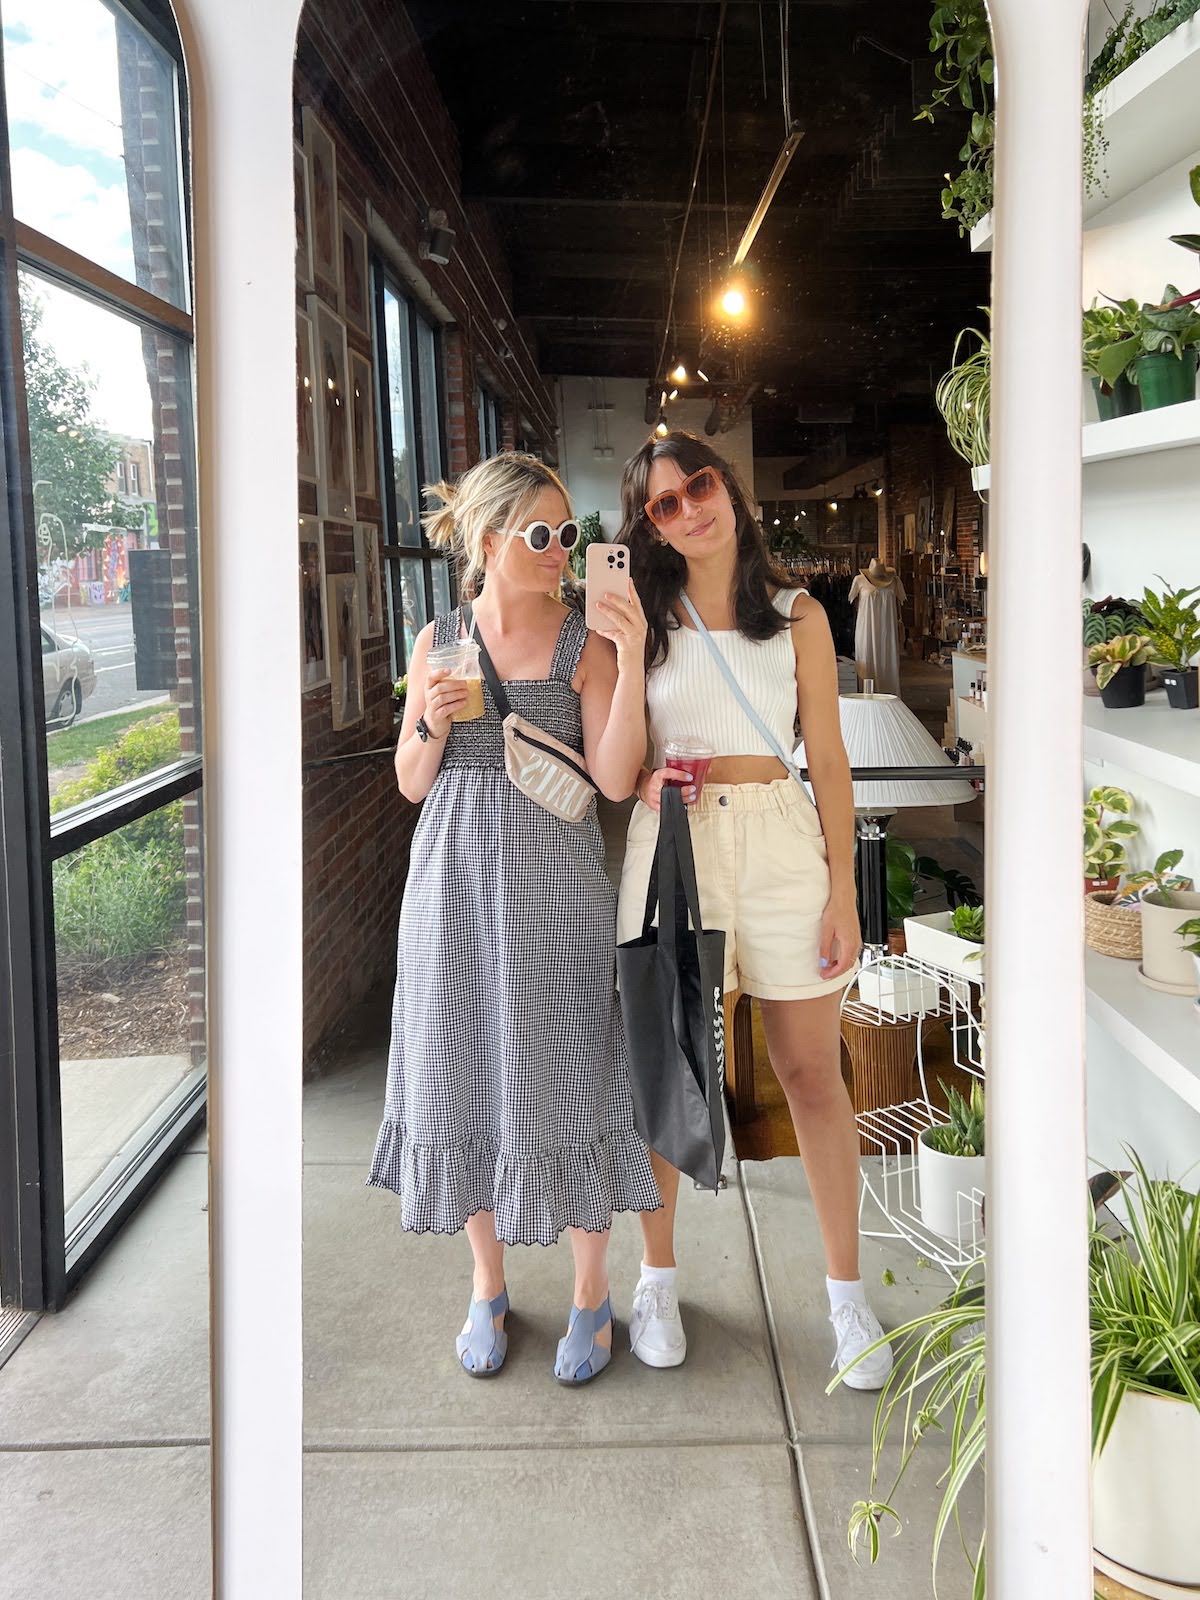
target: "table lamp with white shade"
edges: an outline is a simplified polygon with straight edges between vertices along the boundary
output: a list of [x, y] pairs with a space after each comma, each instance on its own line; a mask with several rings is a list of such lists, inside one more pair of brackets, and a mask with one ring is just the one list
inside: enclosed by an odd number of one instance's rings
[[[860, 910], [864, 943], [875, 950], [886, 949], [888, 928], [886, 849], [888, 821], [899, 808], [965, 804], [977, 797], [969, 780], [938, 780], [929, 769], [959, 770], [898, 695], [871, 693], [869, 684], [867, 693], [839, 696], [841, 732], [852, 770], [897, 768], [896, 777], [854, 782]], [[806, 766], [803, 740], [794, 755], [802, 771]]]

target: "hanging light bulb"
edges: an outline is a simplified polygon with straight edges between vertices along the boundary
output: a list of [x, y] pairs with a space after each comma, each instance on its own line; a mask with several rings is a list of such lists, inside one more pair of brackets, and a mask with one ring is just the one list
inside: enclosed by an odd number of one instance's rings
[[707, 376], [699, 367], [697, 370], [697, 376], [701, 381], [706, 383], [709, 381]]
[[838, 509], [838, 501], [835, 499], [828, 501], [829, 509], [830, 511], [836, 513]]
[[686, 367], [681, 363], [674, 368], [670, 375], [675, 384], [687, 382], [688, 374]]
[[665, 420], [660, 418], [655, 430], [657, 437], [664, 437], [668, 434], [669, 430], [668, 426]]
[[807, 510], [802, 508], [800, 512], [801, 517], [807, 518]]
[[668, 397], [669, 401], [675, 401], [678, 397], [679, 390], [676, 388], [672, 389]]
[[720, 304], [722, 310], [727, 316], [734, 317], [740, 316], [745, 312], [746, 306], [745, 297], [741, 289], [735, 286], [730, 286], [723, 293]]
[[872, 488], [872, 492], [877, 498], [883, 495], [883, 486], [877, 479]]
[[667, 401], [667, 392], [664, 388], [660, 394], [660, 411]]
[[775, 527], [779, 527], [781, 524], [780, 518], [776, 517], [773, 524]]

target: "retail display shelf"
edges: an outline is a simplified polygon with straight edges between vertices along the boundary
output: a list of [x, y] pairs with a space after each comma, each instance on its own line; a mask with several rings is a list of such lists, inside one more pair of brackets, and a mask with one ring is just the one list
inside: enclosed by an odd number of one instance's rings
[[[1101, 107], [1109, 146], [1106, 159], [1107, 177], [1103, 191], [1084, 197], [1084, 222], [1090, 221], [1165, 170], [1193, 154], [1200, 145], [1200, 18], [1194, 18], [1175, 30], [1125, 70], [1102, 94]], [[993, 249], [993, 216], [990, 212], [971, 230], [970, 243], [974, 253]]]
[[1193, 1109], [1200, 1111], [1200, 1025], [1194, 1000], [1153, 990], [1139, 981], [1136, 962], [1104, 956], [1090, 950], [1086, 952], [1087, 1014]]
[[1098, 697], [1084, 697], [1084, 758], [1117, 765], [1138, 776], [1154, 780], [1193, 795], [1200, 795], [1200, 712], [1170, 709], [1162, 692], [1154, 692], [1143, 707], [1127, 710], [1109, 710]]
[[[1082, 458], [1084, 466], [1106, 461], [1180, 448], [1200, 446], [1200, 400], [1194, 400], [1133, 415], [1085, 425], [1082, 431]], [[990, 464], [972, 469], [972, 481], [976, 490], [988, 490], [991, 484], [991, 468]]]

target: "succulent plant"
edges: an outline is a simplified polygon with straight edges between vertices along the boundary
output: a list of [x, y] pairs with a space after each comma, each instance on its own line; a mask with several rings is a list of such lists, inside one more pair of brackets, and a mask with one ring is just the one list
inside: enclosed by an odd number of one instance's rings
[[975, 1080], [967, 1098], [953, 1088], [948, 1089], [939, 1079], [947, 1101], [947, 1122], [933, 1126], [922, 1134], [923, 1141], [929, 1148], [947, 1155], [968, 1157], [984, 1155], [985, 1102], [982, 1084]]

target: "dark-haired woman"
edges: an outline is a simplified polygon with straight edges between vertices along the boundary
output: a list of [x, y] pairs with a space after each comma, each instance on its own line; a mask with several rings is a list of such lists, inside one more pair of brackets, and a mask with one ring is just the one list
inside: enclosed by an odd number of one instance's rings
[[[824, 611], [775, 569], [736, 473], [707, 444], [684, 432], [651, 438], [627, 463], [622, 478], [623, 539], [630, 547], [633, 576], [647, 616], [647, 700], [656, 769], [639, 774], [621, 887], [618, 938], [631, 939], [641, 928], [663, 784], [689, 777], [664, 765], [664, 745], [673, 738], [700, 738], [716, 752], [701, 794], [685, 786], [705, 924], [726, 931], [725, 984], [758, 998], [770, 1059], [787, 1099], [823, 1237], [838, 1369], [884, 1335], [866, 1300], [858, 1265], [858, 1136], [840, 1069], [839, 1009], [843, 991], [854, 975], [861, 942], [856, 906], [852, 784], [840, 732], [835, 655]], [[631, 1319], [631, 1348], [649, 1366], [677, 1366], [687, 1353], [677, 1299], [673, 1231], [679, 1176], [660, 1156], [652, 1157], [664, 1208], [643, 1216], [644, 1258]], [[856, 1388], [879, 1388], [891, 1369], [891, 1351], [884, 1345], [846, 1378]], [[775, 751], [791, 752], [799, 714], [816, 806]], [[710, 639], [772, 737], [768, 740], [721, 673]], [[689, 603], [711, 637], [697, 628]]]

